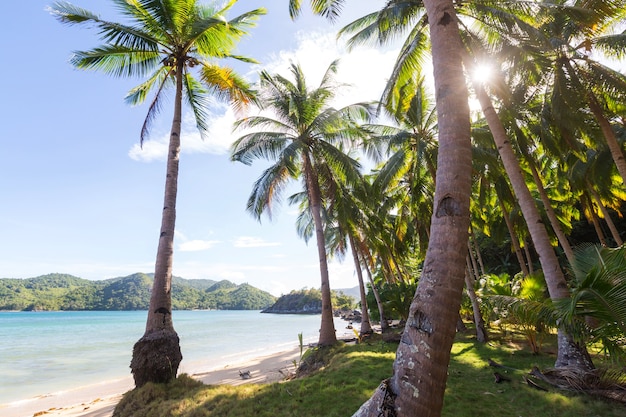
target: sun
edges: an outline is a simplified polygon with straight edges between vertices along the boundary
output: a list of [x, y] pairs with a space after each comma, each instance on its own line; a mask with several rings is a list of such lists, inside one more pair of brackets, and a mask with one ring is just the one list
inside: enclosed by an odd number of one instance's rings
[[472, 72], [471, 76], [473, 81], [480, 84], [484, 84], [490, 81], [494, 73], [493, 66], [489, 63], [482, 63], [477, 65], [476, 65]]

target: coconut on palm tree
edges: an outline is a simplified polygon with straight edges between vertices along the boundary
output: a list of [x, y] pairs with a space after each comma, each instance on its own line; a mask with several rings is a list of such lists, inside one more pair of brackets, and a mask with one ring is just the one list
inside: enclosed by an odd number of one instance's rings
[[325, 242], [324, 225], [322, 214], [325, 203], [330, 198], [329, 191], [333, 184], [359, 182], [361, 178], [358, 162], [344, 153], [343, 149], [363, 133], [356, 121], [367, 120], [371, 115], [370, 105], [360, 103], [337, 109], [330, 106], [338, 86], [333, 80], [338, 64], [335, 60], [327, 69], [318, 87], [311, 89], [307, 85], [304, 73], [299, 65], [292, 64], [290, 68], [293, 81], [280, 75], [272, 75], [265, 71], [260, 74], [260, 109], [270, 113], [239, 119], [235, 126], [240, 129], [253, 129], [237, 140], [232, 147], [232, 159], [249, 165], [256, 159], [262, 158], [271, 160], [275, 163], [265, 170], [254, 185], [246, 207], [258, 220], [264, 212], [271, 217], [273, 203], [278, 200], [288, 181], [301, 179], [306, 197], [308, 209], [313, 220], [321, 275], [322, 313], [319, 345], [331, 345], [336, 343]]
[[211, 96], [228, 99], [237, 106], [245, 105], [255, 97], [247, 82], [229, 68], [218, 64], [219, 59], [233, 58], [249, 62], [252, 60], [233, 54], [234, 48], [259, 16], [265, 13], [264, 9], [253, 10], [230, 20], [226, 20], [226, 14], [237, 1], [231, 0], [224, 6], [200, 4], [197, 0], [165, 0], [157, 2], [146, 0], [112, 0], [126, 19], [124, 23], [104, 20], [94, 13], [66, 2], [58, 2], [49, 8], [51, 12], [61, 23], [96, 26], [104, 44], [91, 50], [75, 52], [71, 61], [77, 68], [99, 70], [117, 77], [139, 77], [147, 79], [130, 91], [126, 97], [128, 104], [141, 104], [151, 95], [147, 116], [141, 130], [141, 143], [147, 137], [151, 123], [159, 113], [166, 91], [173, 90], [175, 98], [167, 158], [165, 192], [154, 279], [145, 333], [134, 346], [131, 367], [136, 386], [141, 386], [148, 382], [166, 382], [175, 377], [182, 358], [178, 336], [173, 327], [172, 316], [171, 288], [177, 191], [183, 103], [193, 112], [198, 129], [204, 135], [207, 130]]

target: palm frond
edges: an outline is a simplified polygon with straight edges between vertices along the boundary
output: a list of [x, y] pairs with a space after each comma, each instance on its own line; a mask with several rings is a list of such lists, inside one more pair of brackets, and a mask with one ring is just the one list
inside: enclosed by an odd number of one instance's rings
[[273, 203], [281, 203], [281, 195], [290, 179], [294, 178], [299, 172], [296, 163], [298, 157], [300, 144], [293, 142], [284, 149], [276, 163], [264, 171], [257, 181], [254, 183], [252, 191], [247, 204], [247, 210], [259, 221], [264, 212], [271, 220], [273, 213]]
[[156, 67], [160, 65], [161, 58], [158, 52], [132, 49], [125, 46], [110, 45], [106, 45], [87, 51], [76, 51], [70, 59], [71, 63], [79, 69], [99, 70], [116, 77], [142, 77], [152, 72]]
[[229, 101], [236, 111], [240, 113], [244, 109], [256, 99], [256, 92], [248, 83], [245, 79], [241, 77], [229, 68], [211, 64], [206, 62], [202, 62], [201, 77], [203, 82], [212, 93], [219, 99], [225, 100]]
[[231, 148], [231, 160], [241, 162], [249, 166], [255, 159], [262, 158], [273, 161], [277, 160], [292, 140], [290, 137], [281, 132], [255, 132], [244, 135], [235, 141]]
[[192, 110], [194, 114], [197, 127], [203, 139], [204, 139], [209, 128], [208, 123], [209, 115], [207, 111], [210, 107], [211, 103], [210, 96], [206, 88], [187, 71], [184, 75], [183, 82], [184, 90], [188, 105]]

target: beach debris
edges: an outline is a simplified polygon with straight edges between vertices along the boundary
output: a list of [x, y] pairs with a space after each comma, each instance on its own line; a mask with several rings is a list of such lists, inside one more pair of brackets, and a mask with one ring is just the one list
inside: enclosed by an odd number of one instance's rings
[[500, 383], [505, 381], [510, 382], [511, 380], [511, 379], [503, 375], [498, 372], [494, 372], [493, 374], [495, 378], [495, 383]]
[[243, 371], [239, 370], [239, 374], [242, 379], [250, 379], [251, 377], [251, 372], [248, 370], [241, 372]]

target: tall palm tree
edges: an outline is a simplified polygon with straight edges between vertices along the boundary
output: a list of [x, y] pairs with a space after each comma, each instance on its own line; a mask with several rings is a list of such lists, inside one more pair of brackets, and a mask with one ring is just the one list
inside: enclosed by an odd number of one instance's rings
[[261, 96], [260, 109], [273, 112], [273, 117], [261, 115], [244, 118], [236, 121], [236, 128], [255, 130], [240, 137], [232, 146], [232, 160], [248, 164], [259, 158], [274, 160], [274, 164], [265, 170], [254, 186], [248, 201], [248, 211], [259, 220], [264, 211], [271, 217], [273, 202], [278, 199], [289, 179], [301, 179], [314, 225], [320, 266], [322, 302], [322, 318], [319, 341], [319, 346], [336, 344], [325, 242], [324, 225], [322, 214], [325, 199], [331, 201], [330, 190], [333, 184], [352, 184], [362, 181], [358, 162], [344, 153], [343, 148], [363, 133], [356, 121], [369, 119], [371, 112], [370, 105], [359, 103], [335, 110], [329, 103], [339, 86], [332, 81], [339, 62], [334, 61], [329, 66], [317, 88], [309, 89], [302, 69], [296, 64], [291, 65], [292, 81], [280, 75], [272, 75], [264, 71], [260, 75]]
[[[469, 203], [471, 191], [471, 150], [468, 96], [462, 66], [463, 47], [459, 31], [459, 22], [452, 0], [424, 0], [430, 32], [431, 53], [433, 62], [439, 133], [439, 150], [437, 160], [436, 182], [430, 232], [430, 239], [422, 273], [394, 364], [393, 376], [382, 383], [374, 394], [354, 415], [359, 417], [387, 415], [402, 417], [418, 415], [428, 417], [439, 416], [442, 410], [450, 353], [455, 332], [464, 283], [465, 263], [469, 224]], [[337, 11], [345, 1], [339, 0], [331, 1], [311, 0], [312, 4], [335, 5], [330, 11]], [[290, 5], [300, 6], [301, 0], [290, 0]]]
[[253, 93], [246, 82], [230, 69], [217, 63], [217, 59], [234, 58], [249, 62], [252, 60], [232, 54], [233, 49], [258, 17], [265, 13], [265, 9], [256, 9], [229, 20], [224, 16], [237, 0], [230, 1], [225, 7], [200, 4], [195, 0], [165, 0], [157, 2], [149, 0], [112, 0], [129, 23], [121, 23], [103, 20], [96, 14], [66, 2], [56, 2], [49, 10], [62, 23], [94, 26], [98, 29], [103, 45], [87, 51], [76, 52], [71, 61], [77, 68], [99, 70], [117, 77], [147, 77], [146, 81], [131, 90], [125, 98], [129, 104], [140, 104], [153, 92], [153, 96], [140, 135], [141, 143], [147, 137], [151, 122], [158, 115], [166, 90], [174, 89], [175, 97], [167, 160], [164, 202], [155, 269], [155, 273], [145, 333], [134, 345], [131, 366], [136, 386], [141, 386], [148, 382], [166, 382], [175, 377], [182, 358], [178, 336], [173, 327], [171, 293], [173, 253], [183, 100], [192, 109], [200, 133], [206, 133], [211, 95], [228, 99], [237, 106], [246, 105], [253, 97]]
[[371, 125], [366, 127], [372, 131], [373, 138], [369, 142], [376, 142], [376, 146], [385, 146], [384, 154], [390, 156], [378, 170], [373, 183], [375, 192], [393, 199], [395, 206], [398, 237], [405, 241], [405, 247], [409, 250], [418, 250], [422, 256], [426, 252], [436, 174], [437, 144], [436, 146], [437, 124], [436, 114], [432, 101], [426, 92], [424, 80], [419, 73], [415, 73], [399, 89], [394, 92], [383, 106], [384, 111], [398, 126]]

